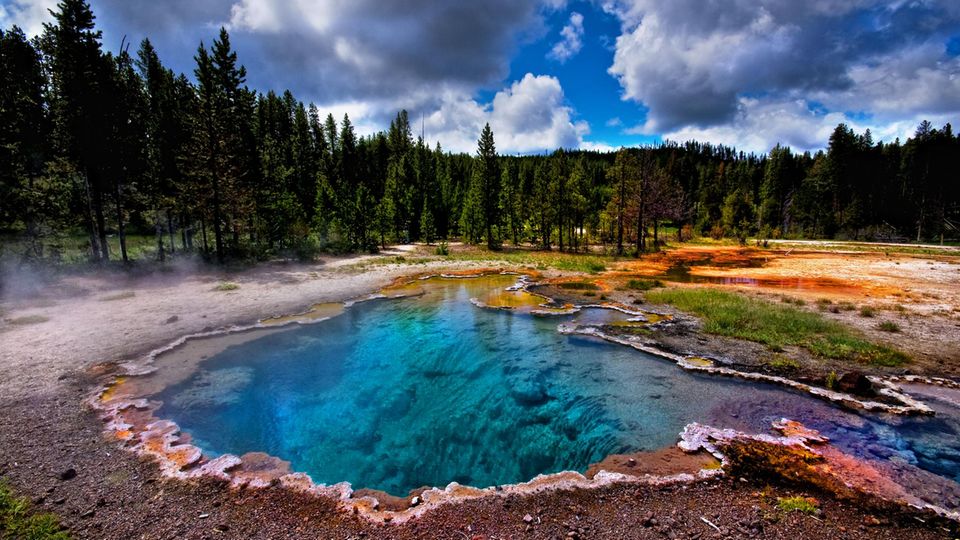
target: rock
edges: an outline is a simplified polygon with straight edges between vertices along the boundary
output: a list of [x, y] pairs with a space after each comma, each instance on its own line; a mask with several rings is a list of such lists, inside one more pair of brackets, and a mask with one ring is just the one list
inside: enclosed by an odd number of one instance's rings
[[166, 320], [164, 324], [171, 324], [176, 322], [179, 321], [179, 317], [177, 315], [173, 315], [167, 319]]
[[632, 458], [629, 458], [627, 461], [627, 465], [628, 467], [632, 467], [636, 466], [637, 462], [636, 459]]
[[94, 516], [95, 515], [95, 511], [94, 509], [90, 509], [88, 510], [79, 516], [82, 518], [89, 518]]
[[60, 480], [65, 481], [71, 480], [77, 476], [77, 471], [71, 467], [61, 472], [59, 476]]
[[876, 393], [870, 380], [863, 373], [856, 371], [852, 371], [843, 374], [837, 383], [837, 389], [842, 392], [862, 396], [874, 396]]
[[414, 496], [411, 500], [410, 505], [411, 507], [419, 505], [421, 501], [419, 496]]
[[534, 519], [530, 514], [525, 514], [523, 517], [523, 521], [528, 524], [532, 523]]

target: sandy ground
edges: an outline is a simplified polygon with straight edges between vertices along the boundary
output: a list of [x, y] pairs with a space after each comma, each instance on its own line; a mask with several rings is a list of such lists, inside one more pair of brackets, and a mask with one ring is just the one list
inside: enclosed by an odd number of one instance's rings
[[[416, 271], [429, 271], [432, 265], [378, 265], [361, 270], [355, 266], [371, 257], [359, 256], [309, 264], [268, 264], [238, 272], [182, 272], [131, 278], [123, 275], [67, 277], [54, 284], [39, 298], [8, 301], [0, 305], [5, 321], [0, 327], [0, 394], [5, 398], [21, 398], [55, 390], [59, 379], [64, 375], [96, 363], [132, 359], [171, 342], [184, 335], [235, 325], [248, 325], [269, 317], [300, 312], [315, 303], [349, 300], [374, 292], [399, 276]], [[26, 324], [12, 322], [27, 317], [43, 317], [46, 321]], [[236, 290], [217, 291], [217, 285], [226, 282], [240, 285]], [[412, 247], [401, 246], [384, 255], [399, 254]], [[462, 262], [461, 267], [479, 266]]]
[[[102, 425], [80, 402], [90, 389], [89, 366], [137, 357], [187, 334], [303, 311], [313, 303], [346, 300], [373, 292], [402, 275], [452, 266], [444, 261], [418, 265], [379, 265], [358, 269], [365, 257], [352, 257], [311, 264], [269, 264], [238, 272], [178, 271], [156, 276], [130, 278], [121, 274], [63, 278], [38, 297], [0, 302], [4, 322], [0, 331], [0, 473], [45, 510], [58, 512], [78, 538], [193, 538], [376, 537], [504, 538], [535, 537], [662, 538], [671, 537], [870, 538], [932, 538], [948, 534], [941, 529], [928, 529], [910, 518], [878, 518], [868, 510], [837, 502], [825, 502], [826, 521], [802, 517], [768, 519], [772, 510], [756, 498], [757, 483], [742, 488], [736, 480], [670, 491], [615, 487], [601, 493], [545, 494], [514, 502], [482, 501], [439, 512], [409, 527], [383, 530], [334, 513], [324, 503], [307, 503], [272, 489], [258, 494], [226, 493], [222, 486], [161, 481], [156, 467], [122, 451], [102, 436]], [[949, 365], [957, 353], [956, 309], [960, 306], [960, 266], [948, 259], [856, 255], [856, 266], [837, 253], [811, 254], [795, 252], [771, 258], [763, 268], [712, 271], [839, 278], [863, 285], [861, 293], [842, 293], [859, 303], [905, 305], [909, 313], [896, 340], [937, 341], [929, 347], [930, 358]], [[79, 471], [76, 479], [65, 481], [58, 477], [68, 467]], [[233, 291], [217, 291], [217, 284], [228, 281], [240, 285]], [[722, 534], [703, 524], [701, 516], [709, 517], [723, 530]], [[822, 291], [787, 291], [814, 300]], [[863, 322], [850, 319], [869, 331], [879, 316]], [[457, 263], [457, 268], [481, 267], [482, 263]], [[527, 512], [537, 517], [533, 525], [522, 519]], [[854, 319], [854, 313], [827, 314]], [[23, 323], [25, 316], [41, 322]], [[753, 288], [771, 294], [785, 292]]]

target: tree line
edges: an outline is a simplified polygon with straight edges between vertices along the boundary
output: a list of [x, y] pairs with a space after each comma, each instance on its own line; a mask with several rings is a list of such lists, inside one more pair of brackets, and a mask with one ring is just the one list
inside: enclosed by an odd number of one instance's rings
[[[499, 156], [489, 124], [480, 134], [476, 154], [449, 153], [413, 135], [407, 112], [401, 110], [386, 131], [358, 137], [348, 116], [338, 119], [296, 99], [290, 91], [258, 93], [246, 86], [246, 73], [223, 28], [210, 45], [199, 44], [192, 78], [166, 68], [148, 38], [132, 56], [126, 43], [117, 54], [104, 50], [92, 10], [86, 0], [62, 0], [41, 34], [30, 40], [17, 26], [0, 32], [0, 226], [5, 251], [25, 260], [56, 260], [66, 239], [82, 235], [90, 261], [128, 260], [127, 234], [153, 235], [159, 260], [186, 251], [218, 260], [286, 256], [310, 257], [321, 251], [374, 251], [388, 243], [458, 239], [498, 249], [505, 243], [584, 252], [597, 245], [619, 255], [659, 248], [666, 226], [678, 241], [697, 234], [741, 239], [782, 237], [938, 240], [958, 238], [960, 140], [948, 124], [939, 129], [924, 121], [907, 142], [875, 143], [869, 130], [860, 135], [842, 123], [835, 129], [824, 152], [800, 154], [778, 145], [766, 155], [746, 154], [729, 147], [689, 142], [599, 152], [558, 150], [549, 155]], [[110, 237], [118, 238], [119, 253], [110, 252]]]

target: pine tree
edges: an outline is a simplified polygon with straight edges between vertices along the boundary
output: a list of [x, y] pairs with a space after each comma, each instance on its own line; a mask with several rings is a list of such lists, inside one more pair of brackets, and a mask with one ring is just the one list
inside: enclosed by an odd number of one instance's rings
[[499, 250], [501, 246], [501, 239], [498, 235], [501, 223], [500, 202], [500, 174], [498, 158], [496, 151], [493, 133], [490, 126], [486, 124], [479, 139], [470, 198], [472, 205], [476, 206], [473, 212], [479, 212], [479, 223], [475, 223], [485, 234], [488, 248], [492, 250]]
[[109, 261], [109, 247], [107, 240], [105, 205], [110, 188], [103, 169], [110, 159], [110, 151], [104, 138], [109, 131], [109, 99], [104, 87], [110, 79], [110, 63], [101, 52], [101, 32], [95, 29], [93, 14], [86, 0], [62, 0], [53, 14], [55, 23], [46, 23], [40, 42], [46, 55], [52, 82], [51, 109], [55, 119], [54, 132], [57, 147], [81, 175], [89, 210], [87, 218], [90, 236], [91, 258], [96, 261]]

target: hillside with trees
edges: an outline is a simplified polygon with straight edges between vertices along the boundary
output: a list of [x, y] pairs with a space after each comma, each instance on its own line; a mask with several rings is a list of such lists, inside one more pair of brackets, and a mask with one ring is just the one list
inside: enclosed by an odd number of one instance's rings
[[[840, 124], [822, 152], [799, 154], [778, 145], [766, 155], [746, 154], [727, 147], [692, 142], [623, 149], [612, 153], [558, 150], [548, 155], [498, 156], [494, 134], [487, 125], [479, 135], [476, 155], [450, 153], [413, 136], [407, 112], [400, 111], [385, 132], [358, 137], [349, 117], [336, 118], [298, 100], [290, 91], [260, 93], [246, 86], [246, 73], [223, 28], [209, 44], [199, 43], [194, 73], [178, 74], [166, 67], [148, 39], [133, 53], [104, 51], [91, 9], [85, 0], [63, 0], [40, 36], [30, 40], [17, 26], [0, 32], [0, 231], [5, 259], [58, 262], [69, 247], [81, 247], [89, 261], [129, 260], [127, 236], [151, 234], [159, 261], [185, 251], [217, 261], [285, 256], [310, 257], [320, 252], [374, 251], [388, 243], [458, 239], [496, 249], [508, 243], [577, 252], [601, 247], [609, 253], [629, 254], [658, 248], [667, 227], [679, 241], [696, 234], [721, 238], [833, 238], [938, 241], [960, 239], [960, 139], [948, 124], [939, 128], [923, 121], [909, 140], [883, 143]], [[119, 250], [110, 250], [111, 238], [118, 239]]]

